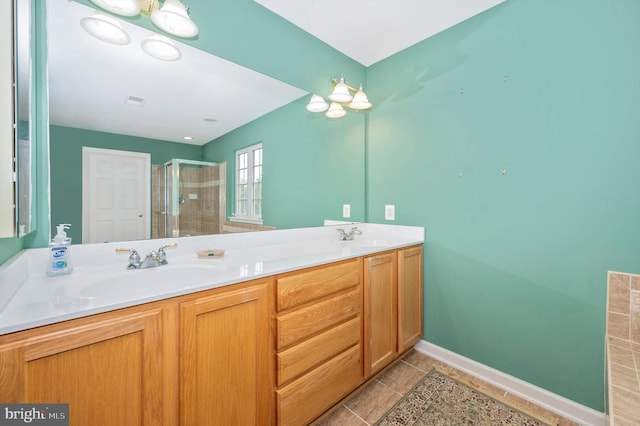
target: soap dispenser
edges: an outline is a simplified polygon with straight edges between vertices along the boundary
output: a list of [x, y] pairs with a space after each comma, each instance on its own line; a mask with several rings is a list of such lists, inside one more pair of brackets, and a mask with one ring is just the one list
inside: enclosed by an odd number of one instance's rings
[[57, 226], [57, 233], [50, 243], [49, 248], [49, 261], [47, 269], [47, 275], [52, 276], [62, 275], [71, 273], [73, 269], [70, 256], [71, 238], [67, 237], [65, 230], [70, 228], [71, 224], [61, 224]]

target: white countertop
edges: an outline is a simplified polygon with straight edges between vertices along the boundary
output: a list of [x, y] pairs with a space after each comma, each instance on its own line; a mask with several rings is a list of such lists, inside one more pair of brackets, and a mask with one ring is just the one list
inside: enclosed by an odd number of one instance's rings
[[[351, 229], [352, 225], [345, 225], [205, 236], [72, 246], [71, 253], [74, 269], [71, 275], [52, 277], [45, 276], [45, 266], [48, 260], [48, 249], [31, 249], [22, 252], [0, 267], [0, 335], [57, 322], [182, 295], [290, 271], [417, 244], [424, 243], [424, 228], [373, 224], [354, 224], [363, 232], [352, 241], [339, 241], [337, 228]], [[174, 241], [178, 243], [176, 248], [166, 249], [168, 265], [140, 270], [127, 270], [128, 254], [116, 254], [115, 249], [120, 247], [135, 248], [143, 258], [150, 250], [156, 250], [162, 245]], [[197, 250], [224, 249], [226, 254], [221, 258], [201, 259], [196, 256]]]

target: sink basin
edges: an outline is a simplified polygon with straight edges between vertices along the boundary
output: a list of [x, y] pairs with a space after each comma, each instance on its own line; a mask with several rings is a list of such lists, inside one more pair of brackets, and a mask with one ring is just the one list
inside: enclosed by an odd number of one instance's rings
[[206, 284], [220, 268], [215, 265], [168, 265], [145, 269], [120, 271], [110, 276], [80, 286], [76, 296], [80, 298], [107, 298], [125, 296], [145, 296], [173, 290], [179, 290], [201, 284]]

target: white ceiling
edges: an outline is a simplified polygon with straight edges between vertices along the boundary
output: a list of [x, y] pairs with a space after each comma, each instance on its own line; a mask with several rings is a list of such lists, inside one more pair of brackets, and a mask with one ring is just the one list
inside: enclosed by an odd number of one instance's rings
[[[92, 14], [92, 8], [69, 0], [47, 0], [47, 16], [50, 122], [56, 125], [201, 145], [307, 94], [302, 90], [175, 41], [182, 53], [180, 60], [172, 62], [156, 60], [141, 50], [140, 43], [152, 32], [125, 21], [121, 23], [132, 39], [130, 44], [123, 46], [108, 44], [93, 37], [82, 29], [79, 20]], [[504, 1], [495, 0], [254, 0], [362, 64], [368, 66]], [[144, 99], [143, 106], [133, 106], [125, 103], [130, 96]], [[191, 141], [183, 140], [185, 136], [193, 137]]]
[[321, 0], [254, 0], [262, 5], [348, 56], [364, 65], [369, 66], [391, 55], [417, 43], [490, 8], [506, 0]]

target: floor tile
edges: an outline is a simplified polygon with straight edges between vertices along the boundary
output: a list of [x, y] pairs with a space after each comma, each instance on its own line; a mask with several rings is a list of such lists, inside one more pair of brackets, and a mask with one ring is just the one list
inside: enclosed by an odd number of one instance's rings
[[369, 424], [373, 424], [400, 399], [403, 395], [395, 391], [381, 382], [375, 380], [368, 385], [345, 403], [346, 406]]
[[343, 405], [333, 412], [328, 416], [317, 423], [314, 423], [314, 426], [367, 426], [369, 425], [344, 406]]

